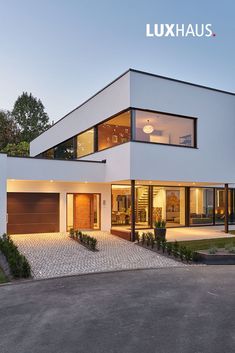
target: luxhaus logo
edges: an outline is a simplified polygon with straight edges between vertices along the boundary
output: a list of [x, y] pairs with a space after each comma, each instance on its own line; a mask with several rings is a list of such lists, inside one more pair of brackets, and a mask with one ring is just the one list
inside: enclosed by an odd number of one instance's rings
[[212, 28], [212, 24], [186, 24], [188, 25], [182, 24], [146, 24], [146, 37], [214, 37], [217, 35], [213, 32]]

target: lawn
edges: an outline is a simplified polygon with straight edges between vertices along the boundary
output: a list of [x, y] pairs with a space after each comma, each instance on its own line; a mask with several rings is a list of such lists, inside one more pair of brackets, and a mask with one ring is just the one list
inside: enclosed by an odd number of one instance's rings
[[[208, 249], [212, 247], [220, 248], [224, 248], [225, 244], [231, 244], [231, 243], [235, 245], [235, 237], [225, 238], [205, 239], [200, 240], [184, 241], [179, 241], [179, 244], [188, 247], [193, 251], [200, 250]], [[235, 231], [231, 232], [229, 233], [235, 234]]]
[[1, 268], [0, 269], [0, 283], [4, 283], [8, 281], [7, 280]]

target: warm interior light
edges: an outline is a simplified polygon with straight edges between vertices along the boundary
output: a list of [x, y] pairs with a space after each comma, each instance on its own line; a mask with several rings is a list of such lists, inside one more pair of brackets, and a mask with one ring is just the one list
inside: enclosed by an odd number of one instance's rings
[[149, 134], [153, 132], [154, 130], [153, 126], [149, 124], [149, 120], [147, 120], [147, 124], [143, 127], [143, 132], [147, 134]]

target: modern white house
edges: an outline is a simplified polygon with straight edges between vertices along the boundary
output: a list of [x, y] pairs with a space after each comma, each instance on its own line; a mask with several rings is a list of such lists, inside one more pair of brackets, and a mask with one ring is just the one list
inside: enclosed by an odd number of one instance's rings
[[229, 223], [235, 223], [235, 166], [232, 155], [235, 150], [235, 94], [220, 90], [130, 69], [57, 122], [50, 128], [30, 143], [30, 158], [8, 157], [4, 154], [0, 154], [0, 233], [8, 232], [10, 234], [23, 233], [64, 232], [70, 229], [100, 229], [133, 240], [136, 229], [151, 229], [156, 220], [164, 219], [168, 227], [190, 227], [224, 224], [227, 232]]

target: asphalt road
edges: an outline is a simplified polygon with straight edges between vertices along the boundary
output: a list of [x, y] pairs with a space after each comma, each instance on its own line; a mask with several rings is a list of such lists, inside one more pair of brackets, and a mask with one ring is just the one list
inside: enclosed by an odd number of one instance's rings
[[235, 351], [235, 266], [199, 267], [175, 268], [152, 270], [130, 271], [102, 274], [97, 274], [63, 278], [0, 286], [0, 353], [102, 353], [202, 353], [206, 352], [219, 353], [231, 353]]

